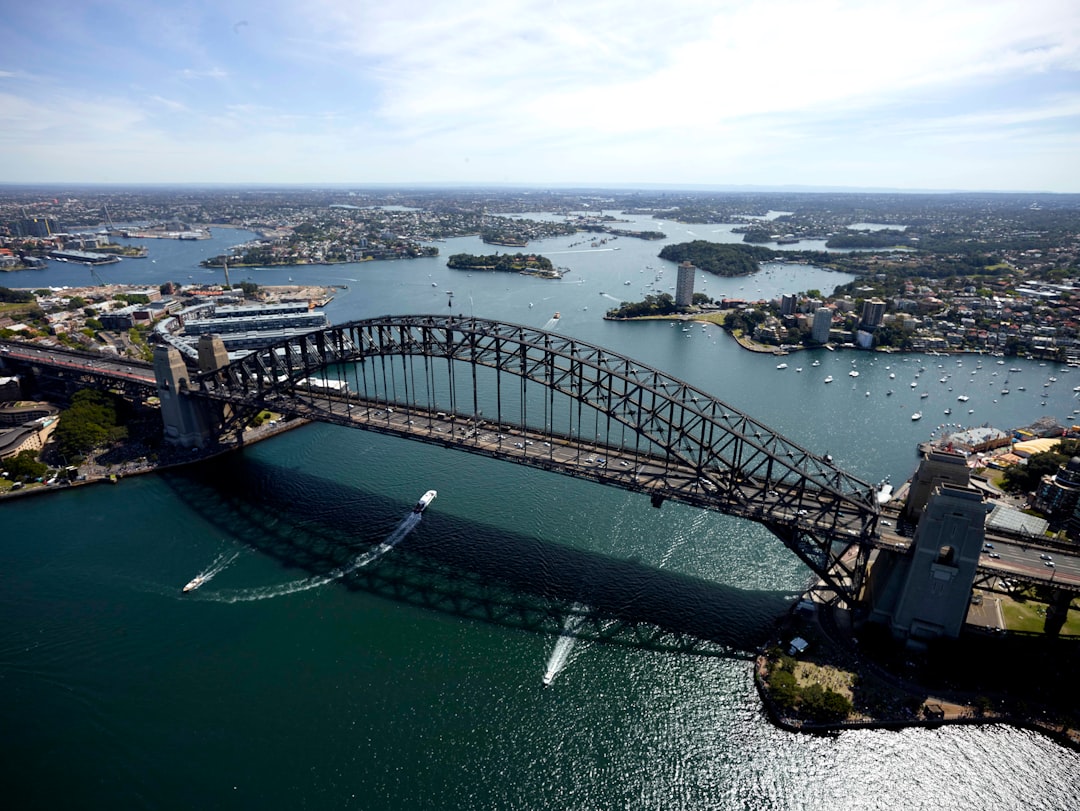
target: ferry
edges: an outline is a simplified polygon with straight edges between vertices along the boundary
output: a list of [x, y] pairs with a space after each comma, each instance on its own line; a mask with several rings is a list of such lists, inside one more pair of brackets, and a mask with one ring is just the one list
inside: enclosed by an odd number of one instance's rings
[[208, 577], [204, 574], [200, 574], [195, 577], [182, 588], [182, 592], [185, 593], [193, 591], [197, 589], [207, 581]]
[[414, 507], [412, 511], [419, 514], [423, 512], [437, 496], [437, 490], [429, 490], [423, 495]]

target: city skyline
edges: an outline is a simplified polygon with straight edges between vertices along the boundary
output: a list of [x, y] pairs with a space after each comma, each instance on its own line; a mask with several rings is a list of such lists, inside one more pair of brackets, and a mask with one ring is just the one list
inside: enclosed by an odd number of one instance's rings
[[7, 46], [0, 60], [0, 183], [452, 184], [544, 186], [805, 187], [1080, 192], [1080, 6], [1060, 0], [934, 4], [927, 2], [676, 2], [659, 9], [623, 2], [404, 3], [379, 5], [330, 1], [185, 5], [47, 2], [7, 9]]

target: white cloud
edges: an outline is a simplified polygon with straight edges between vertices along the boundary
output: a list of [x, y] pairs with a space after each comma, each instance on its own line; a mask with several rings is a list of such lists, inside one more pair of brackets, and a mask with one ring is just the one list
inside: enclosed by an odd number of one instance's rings
[[213, 68], [198, 70], [190, 68], [181, 69], [178, 73], [180, 77], [187, 79], [199, 79], [203, 78], [218, 79], [222, 79], [227, 77], [227, 72], [220, 68], [216, 67]]
[[[195, 2], [189, 14], [162, 21], [173, 10], [142, 8], [131, 27], [141, 35], [116, 41], [130, 49], [132, 71], [123, 59], [94, 61], [98, 91], [78, 77], [50, 73], [34, 90], [0, 100], [0, 144], [38, 138], [33, 154], [84, 149], [103, 162], [111, 138], [117, 166], [134, 167], [127, 145], [198, 157], [210, 180], [218, 172], [293, 175], [292, 179], [727, 182], [857, 184], [868, 168], [904, 179], [936, 160], [933, 148], [954, 149], [955, 172], [963, 172], [962, 143], [1007, 144], [1012, 166], [1080, 187], [1080, 182], [1037, 154], [1077, 130], [1080, 59], [1080, 5], [1073, 0], [880, 0], [675, 0], [647, 5], [616, 0], [398, 0], [388, 3], [325, 0], [235, 3], [224, 16], [216, 4]], [[107, 124], [78, 104], [84, 100], [120, 115]], [[827, 177], [828, 172], [859, 173], [853, 177]], [[123, 90], [134, 75], [141, 87]]]

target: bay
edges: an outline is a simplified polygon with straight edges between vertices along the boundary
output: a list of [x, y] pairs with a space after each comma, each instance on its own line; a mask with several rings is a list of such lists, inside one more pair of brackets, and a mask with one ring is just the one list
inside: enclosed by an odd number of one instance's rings
[[[333, 426], [311, 425], [200, 467], [123, 481], [120, 485], [7, 502], [0, 507], [0, 681], [4, 689], [1, 754], [16, 807], [275, 808], [1069, 808], [1080, 788], [1080, 756], [1036, 734], [998, 726], [847, 732], [831, 739], [779, 732], [764, 719], [745, 659], [681, 655], [579, 641], [547, 689], [540, 685], [557, 640], [502, 623], [477, 621], [416, 599], [433, 571], [456, 576], [468, 598], [477, 573], [512, 584], [523, 601], [572, 592], [583, 604], [614, 592], [673, 611], [716, 612], [734, 646], [752, 651], [809, 578], [803, 564], [757, 525], [670, 504], [656, 511], [641, 497], [488, 459]], [[915, 445], [947, 422], [1015, 427], [1045, 415], [1070, 420], [1076, 407], [1069, 372], [1029, 361], [813, 351], [777, 358], [745, 352], [714, 327], [602, 321], [606, 308], [642, 297], [661, 269], [664, 285], [674, 285], [675, 266], [656, 257], [662, 244], [619, 238], [595, 249], [567, 236], [529, 245], [570, 271], [560, 281], [449, 270], [447, 254], [493, 252], [474, 238], [448, 240], [434, 259], [235, 271], [234, 282], [344, 284], [326, 310], [334, 323], [382, 314], [465, 313], [543, 328], [558, 310], [555, 331], [620, 352], [700, 387], [868, 481], [905, 479], [916, 463]], [[215, 243], [151, 242], [149, 258], [107, 267], [108, 281], [142, 284], [217, 278], [197, 261], [251, 235], [215, 232]], [[704, 293], [751, 298], [832, 286], [851, 278], [801, 265], [777, 262], [750, 279], [706, 279]], [[429, 487], [440, 496], [391, 551], [358, 566], [378, 544], [402, 530], [412, 502]], [[86, 268], [55, 266], [4, 280], [13, 287], [71, 284]], [[183, 597], [179, 587], [216, 560], [231, 561], [199, 591]], [[691, 227], [667, 241], [721, 237], [724, 229]]]

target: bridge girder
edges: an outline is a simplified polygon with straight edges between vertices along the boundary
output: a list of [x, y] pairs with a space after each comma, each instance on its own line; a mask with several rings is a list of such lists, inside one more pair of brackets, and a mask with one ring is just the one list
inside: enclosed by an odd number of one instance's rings
[[[700, 389], [621, 354], [570, 337], [530, 327], [491, 320], [440, 315], [384, 316], [347, 323], [291, 338], [193, 380], [191, 394], [416, 438], [415, 432], [356, 422], [345, 413], [333, 414], [333, 398], [423, 412], [478, 422], [485, 405], [484, 421], [595, 448], [621, 448], [627, 458], [644, 459], [668, 472], [663, 486], [648, 488], [655, 498], [677, 500], [756, 520], [770, 529], [848, 602], [855, 600], [861, 579], [840, 562], [851, 543], [868, 547], [875, 537], [879, 509], [873, 487]], [[329, 392], [330, 373], [346, 374], [351, 366], [357, 392]], [[591, 474], [587, 477], [628, 489], [644, 490], [623, 477]], [[469, 449], [456, 432], [427, 439]], [[536, 462], [502, 451], [490, 454], [527, 464]], [[494, 382], [477, 382], [482, 369], [494, 373]], [[543, 411], [541, 423], [529, 409]], [[436, 391], [443, 405], [433, 406]]]

